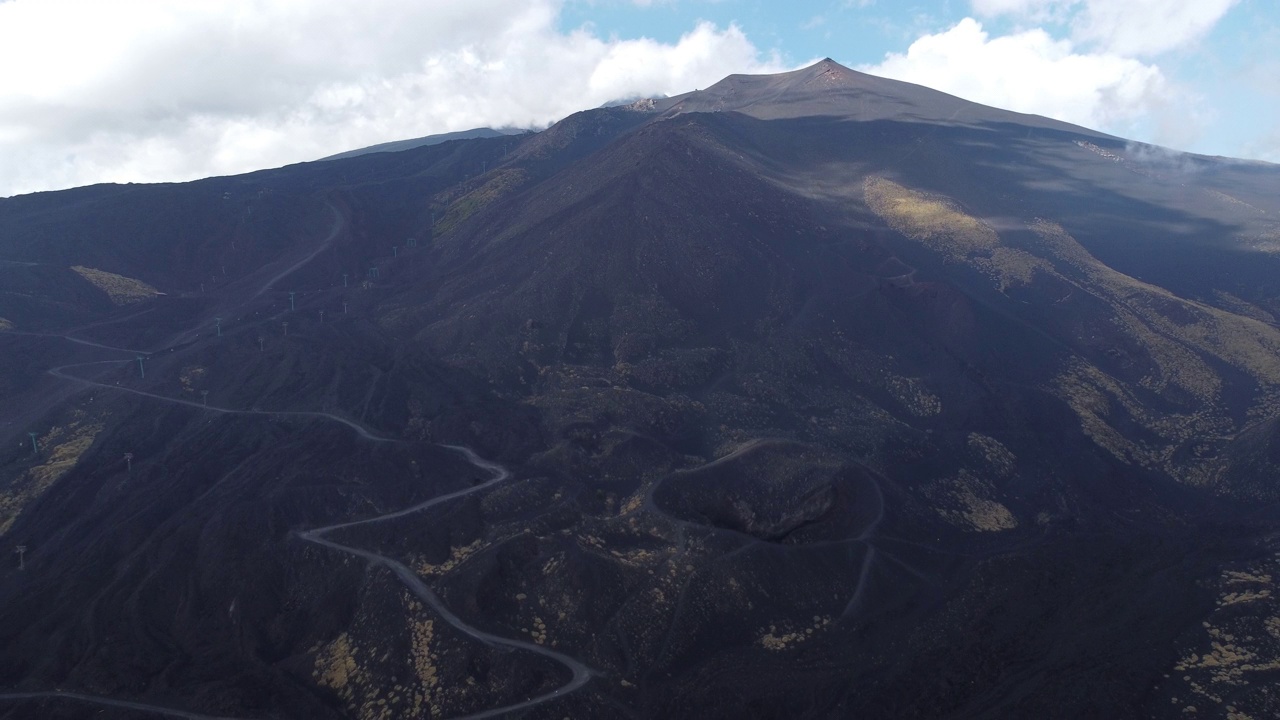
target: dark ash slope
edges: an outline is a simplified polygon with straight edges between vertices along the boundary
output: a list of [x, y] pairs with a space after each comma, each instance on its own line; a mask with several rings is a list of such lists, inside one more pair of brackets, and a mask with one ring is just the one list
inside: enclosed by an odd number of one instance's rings
[[[24, 691], [55, 689], [240, 717], [460, 717], [522, 703], [529, 717], [1186, 717], [1185, 712], [1274, 717], [1280, 659], [1274, 430], [1280, 410], [1280, 173], [1273, 166], [1167, 153], [1054, 121], [979, 106], [932, 90], [862, 75], [828, 61], [784, 76], [735, 76], [696, 94], [580, 113], [533, 137], [468, 140], [177, 186], [100, 187], [0, 201], [3, 445], [0, 461], [4, 542], [25, 545], [27, 570], [5, 569], [0, 608], [0, 683]], [[552, 657], [487, 645], [422, 604], [392, 572], [300, 541], [299, 531], [392, 513], [452, 492], [454, 500], [325, 536], [408, 566], [465, 626], [560, 653], [594, 673], [581, 688]], [[435, 443], [466, 445], [513, 468], [512, 479], [466, 492], [489, 478]], [[101, 269], [166, 294], [120, 305], [121, 280], [91, 282], [71, 265]], [[375, 443], [319, 415], [218, 414], [217, 409], [328, 413], [397, 443]], [[45, 698], [39, 712], [76, 717], [98, 711]], [[30, 701], [0, 707], [13, 718], [32, 713]]]

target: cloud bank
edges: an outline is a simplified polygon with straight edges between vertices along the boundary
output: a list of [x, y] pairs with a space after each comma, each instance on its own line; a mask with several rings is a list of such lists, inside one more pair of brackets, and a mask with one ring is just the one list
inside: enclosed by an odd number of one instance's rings
[[1056, 40], [1040, 28], [992, 38], [977, 20], [966, 18], [947, 31], [925, 36], [915, 41], [905, 53], [888, 55], [882, 63], [859, 67], [866, 72], [933, 87], [977, 102], [1022, 112], [1035, 113], [1090, 127], [1114, 128], [1147, 115], [1169, 95], [1168, 82], [1158, 67], [1112, 53], [1079, 53], [1070, 40]]
[[1169, 51], [1199, 40], [1210, 31], [1239, 0], [972, 0], [971, 7], [980, 17], [1012, 16], [1023, 21], [1044, 22], [1069, 22], [1073, 41], [1097, 45], [1108, 52], [1126, 55], [1150, 56]]
[[674, 43], [598, 37], [586, 29], [564, 32], [557, 27], [560, 0], [365, 0], [361, 3], [239, 0], [13, 0], [0, 3], [0, 67], [9, 68], [0, 82], [0, 196], [107, 181], [181, 180], [287, 164], [379, 142], [481, 126], [542, 126], [578, 110], [624, 96], [671, 94], [709, 85], [731, 72], [774, 72], [786, 69], [777, 57], [761, 53], [736, 26], [698, 25]]
[[970, 7], [978, 17], [991, 21], [1013, 21], [1013, 30], [993, 37], [976, 18], [965, 18], [946, 30], [918, 38], [904, 53], [889, 53], [881, 63], [860, 66], [863, 71], [923, 84], [981, 103], [1043, 115], [1116, 134], [1141, 137], [1160, 144], [1183, 147], [1193, 144], [1215, 117], [1193, 91], [1171, 79], [1158, 65], [1159, 56], [1196, 45], [1240, 0], [971, 0]]
[[[761, 51], [738, 26], [700, 23], [674, 42], [600, 36], [590, 28], [561, 29], [565, 0], [116, 0], [0, 0], [0, 145], [0, 196], [108, 181], [176, 181], [282, 165], [382, 142], [482, 126], [541, 127], [578, 110], [620, 98], [686, 92], [736, 72], [760, 73], [790, 70], [778, 55]], [[858, 69], [939, 89], [978, 102], [1045, 116], [1172, 146], [1190, 146], [1214, 116], [1159, 65], [1170, 53], [1196, 46], [1240, 0], [969, 0], [970, 17], [918, 38], [908, 48]], [[1255, 157], [1280, 158], [1280, 132], [1253, 142]], [[868, 0], [846, 0], [845, 5], [879, 12]], [[682, 0], [630, 0], [636, 6], [668, 4]]]

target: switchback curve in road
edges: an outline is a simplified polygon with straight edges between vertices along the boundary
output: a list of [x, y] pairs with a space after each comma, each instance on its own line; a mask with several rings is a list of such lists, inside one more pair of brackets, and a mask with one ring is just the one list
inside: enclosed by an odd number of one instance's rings
[[446, 606], [436, 593], [410, 568], [391, 558], [369, 551], [341, 544], [322, 536], [331, 531], [390, 520], [421, 511], [442, 503], [482, 491], [510, 477], [509, 471], [500, 465], [482, 459], [469, 448], [461, 446], [443, 445], [464, 454], [474, 466], [492, 472], [492, 477], [481, 484], [436, 497], [409, 508], [361, 520], [345, 522], [298, 533], [299, 539], [361, 558], [374, 565], [389, 569], [416, 596], [425, 602], [450, 625], [467, 635], [488, 645], [530, 652], [555, 661], [570, 670], [572, 677], [565, 685], [521, 702], [459, 717], [454, 720], [479, 720], [527, 709], [579, 689], [592, 679], [598, 673], [573, 657], [534, 643], [492, 634], [469, 625]]
[[[341, 544], [322, 536], [331, 531], [390, 520], [425, 510], [436, 505], [482, 491], [509, 478], [511, 474], [504, 466], [482, 458], [466, 446], [442, 445], [463, 455], [473, 466], [491, 473], [492, 477], [483, 483], [435, 497], [411, 507], [364, 519], [335, 524], [296, 533], [301, 540], [361, 558], [373, 565], [387, 568], [416, 596], [423, 600], [443, 619], [460, 632], [487, 645], [529, 652], [551, 660], [565, 667], [571, 674], [570, 680], [562, 686], [524, 701], [454, 718], [456, 720], [481, 720], [527, 709], [570, 693], [584, 686], [598, 673], [580, 661], [568, 655], [534, 643], [493, 634], [470, 625], [449, 609], [434, 591], [410, 568], [396, 560], [373, 552]], [[348, 426], [364, 439], [375, 442], [398, 442], [394, 439], [378, 436], [357, 423], [333, 414], [314, 411], [235, 410], [90, 380], [66, 373], [67, 368], [94, 364], [127, 363], [133, 360], [73, 364], [52, 368], [48, 372], [56, 377], [95, 387], [122, 392], [220, 414], [315, 418], [326, 419]], [[91, 702], [94, 696], [37, 693], [36, 696], [75, 696]], [[159, 712], [174, 712], [139, 704], [136, 708]], [[0, 699], [19, 699], [15, 696], [0, 694]], [[202, 720], [207, 716], [177, 715]]]
[[[528, 709], [570, 693], [584, 686], [599, 673], [573, 657], [527, 641], [499, 636], [469, 625], [446, 606], [436, 593], [410, 568], [394, 559], [327, 539], [322, 535], [335, 530], [394, 519], [425, 510], [436, 505], [482, 491], [509, 478], [511, 473], [501, 465], [482, 458], [465, 446], [443, 445], [464, 455], [472, 465], [491, 474], [491, 479], [477, 485], [436, 497], [408, 508], [365, 519], [345, 522], [300, 532], [296, 535], [304, 541], [361, 558], [374, 565], [388, 569], [416, 596], [425, 602], [450, 625], [466, 635], [491, 646], [524, 651], [552, 660], [568, 669], [572, 676], [566, 684], [540, 695], [518, 702], [458, 717], [454, 720], [480, 720]], [[63, 365], [46, 371], [55, 377], [87, 386], [117, 391], [219, 414], [323, 419], [339, 423], [353, 430], [363, 439], [374, 442], [400, 442], [376, 434], [356, 422], [331, 413], [312, 411], [241, 410], [219, 407], [83, 378], [66, 372], [69, 368], [113, 363], [124, 364], [134, 360], [116, 360]], [[0, 700], [65, 699], [154, 713], [189, 720], [233, 720], [140, 703], [74, 692], [56, 691], [0, 693]], [[315, 250], [269, 279], [252, 297], [256, 298], [271, 289], [274, 284], [306, 264], [331, 245], [343, 227], [343, 213], [331, 202], [326, 202], [334, 216], [332, 228]], [[109, 346], [65, 335], [50, 335], [83, 345], [111, 351], [141, 353], [134, 350]]]

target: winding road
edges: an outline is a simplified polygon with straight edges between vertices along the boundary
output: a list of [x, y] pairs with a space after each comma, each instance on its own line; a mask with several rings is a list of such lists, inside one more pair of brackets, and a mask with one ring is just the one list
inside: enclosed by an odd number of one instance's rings
[[[429, 606], [439, 617], [461, 633], [487, 646], [531, 653], [563, 666], [571, 676], [563, 685], [533, 697], [467, 715], [455, 716], [455, 720], [478, 720], [526, 710], [567, 695], [585, 686], [601, 674], [576, 658], [529, 641], [497, 635], [470, 625], [455, 613], [410, 567], [388, 556], [341, 543], [326, 537], [336, 531], [393, 520], [487, 490], [512, 477], [505, 467], [479, 457], [470, 447], [441, 445], [462, 454], [472, 465], [490, 475], [489, 479], [470, 487], [440, 495], [415, 505], [384, 514], [295, 532], [294, 536], [303, 542], [365, 560], [369, 565], [390, 571], [411, 593]], [[379, 435], [352, 420], [332, 413], [318, 411], [248, 410], [221, 407], [90, 379], [70, 373], [71, 369], [96, 365], [133, 363], [135, 358], [66, 364], [47, 370], [53, 377], [86, 386], [119, 392], [216, 414], [326, 420], [346, 426], [367, 442], [392, 443], [404, 441]], [[131, 701], [60, 690], [0, 693], [0, 701], [67, 700], [147, 712], [190, 720], [233, 720]], [[842, 619], [856, 615], [866, 590], [868, 578], [878, 553], [872, 542], [884, 516], [885, 500], [878, 481], [872, 476], [871, 483], [877, 502], [876, 514], [858, 536], [828, 544], [863, 544], [866, 548], [859, 571], [858, 583], [842, 614]], [[344, 225], [341, 211], [331, 203], [326, 203], [335, 216], [332, 227], [316, 248], [263, 283], [246, 300], [245, 305], [269, 291], [276, 283], [302, 267], [334, 243]], [[688, 529], [707, 530], [708, 526], [675, 517], [659, 506], [653, 497], [662, 480], [648, 487], [639, 511], [655, 513], [676, 524], [678, 546], [685, 549]], [[774, 546], [746, 533], [719, 527], [711, 529], [739, 537], [744, 544], [720, 557], [722, 561], [752, 549]], [[110, 346], [62, 334], [14, 333], [62, 338], [70, 342], [107, 351], [136, 354], [148, 352]], [[759, 441], [749, 443], [699, 469], [727, 462], [756, 447]], [[680, 595], [677, 611], [682, 610], [687, 582]], [[124, 321], [121, 317], [103, 324]], [[667, 635], [676, 630], [674, 621]], [[881, 550], [879, 554], [892, 558], [890, 554]]]
[[[455, 445], [441, 445], [461, 453], [474, 466], [493, 475], [483, 483], [433, 498], [417, 505], [366, 519], [345, 522], [295, 533], [304, 541], [361, 558], [373, 565], [387, 568], [416, 596], [425, 602], [443, 619], [462, 633], [488, 645], [530, 652], [557, 662], [570, 671], [571, 679], [565, 685], [543, 694], [520, 702], [458, 717], [454, 720], [478, 720], [530, 708], [581, 688], [599, 673], [573, 657], [530, 642], [499, 636], [469, 625], [446, 606], [436, 593], [409, 567], [389, 557], [326, 539], [324, 535], [336, 530], [381, 522], [402, 517], [485, 490], [509, 478], [511, 474], [505, 467], [482, 458], [469, 448]], [[324, 419], [339, 423], [353, 430], [363, 439], [374, 442], [400, 442], [373, 433], [355, 422], [334, 414], [315, 411], [240, 410], [209, 405], [85, 379], [65, 372], [67, 368], [89, 365], [130, 363], [134, 360], [112, 360], [53, 367], [48, 372], [56, 377], [93, 387], [117, 391], [220, 414]], [[41, 693], [0, 694], [0, 700], [63, 697], [163, 713], [185, 718], [202, 719], [208, 716], [185, 713], [159, 707], [106, 699], [75, 693], [51, 692]], [[124, 349], [99, 346], [113, 350]]]
[[[531, 708], [580, 689], [599, 673], [571, 656], [531, 642], [500, 636], [472, 626], [455, 614], [412, 569], [395, 559], [328, 539], [325, 535], [337, 530], [392, 520], [483, 491], [510, 478], [511, 474], [505, 467], [479, 457], [470, 447], [442, 445], [462, 454], [472, 465], [492, 475], [486, 482], [439, 496], [413, 506], [374, 517], [335, 524], [294, 533], [300, 540], [363, 559], [371, 565], [389, 570], [417, 597], [429, 605], [443, 620], [462, 633], [489, 646], [528, 652], [562, 665], [571, 676], [564, 685], [528, 699], [462, 716], [455, 716], [455, 720], [476, 720], [495, 717]], [[243, 410], [216, 406], [96, 381], [68, 373], [68, 369], [95, 365], [132, 363], [134, 359], [75, 363], [51, 368], [47, 372], [57, 378], [86, 386], [115, 391], [222, 415], [251, 415], [284, 418], [321, 419], [339, 423], [351, 429], [363, 440], [382, 443], [403, 441], [381, 436], [351, 420], [331, 413], [312, 411]], [[156, 705], [62, 690], [20, 692], [0, 692], [0, 701], [46, 700], [59, 699], [141, 711], [188, 720], [238, 720], [205, 715]], [[332, 244], [342, 228], [342, 213], [331, 203], [327, 204], [336, 216], [332, 228], [315, 250], [275, 275], [260, 287], [250, 300], [268, 291], [277, 282], [303, 266]], [[61, 338], [73, 343], [115, 352], [146, 353], [135, 349], [114, 347], [70, 336], [35, 333], [13, 333]]]
[[328, 235], [322, 239], [316, 248], [310, 253], [272, 277], [258, 289], [251, 299], [256, 298], [270, 290], [276, 283], [305, 265], [316, 257], [323, 251], [331, 246], [338, 236], [343, 226], [342, 215], [338, 208], [329, 201], [325, 201], [328, 207], [334, 215], [334, 220]]
[[[491, 478], [480, 484], [439, 496], [413, 506], [374, 517], [335, 524], [295, 533], [301, 540], [354, 556], [391, 571], [413, 594], [425, 602], [445, 621], [464, 634], [490, 646], [526, 651], [549, 659], [565, 667], [572, 676], [567, 683], [546, 693], [518, 702], [455, 718], [455, 720], [476, 720], [494, 717], [533, 707], [579, 689], [600, 674], [573, 657], [530, 642], [496, 635], [470, 625], [448, 608], [435, 592], [410, 568], [395, 559], [328, 539], [323, 536], [336, 530], [387, 521], [419, 512], [443, 503], [483, 491], [509, 478], [511, 474], [505, 467], [482, 458], [469, 448], [455, 445], [441, 445], [461, 454], [474, 466], [491, 474]], [[350, 420], [330, 413], [311, 411], [240, 410], [209, 405], [90, 380], [66, 373], [67, 368], [91, 365], [128, 363], [134, 360], [110, 360], [61, 366], [47, 371], [56, 377], [89, 386], [122, 392], [218, 414], [245, 415], [323, 419], [339, 423], [353, 430], [363, 439], [374, 442], [400, 442], [376, 434]], [[211, 717], [157, 706], [84, 694], [59, 691], [19, 693], [0, 693], [0, 700], [49, 699], [62, 698], [146, 711], [194, 720], [205, 720]], [[125, 351], [121, 348], [99, 346], [105, 349]]]
[[118, 391], [179, 405], [187, 406], [219, 414], [268, 416], [275, 417], [313, 418], [324, 419], [340, 423], [353, 430], [364, 439], [376, 442], [395, 442], [395, 440], [377, 435], [353, 421], [331, 413], [316, 411], [300, 411], [242, 410], [218, 407], [179, 398], [174, 398], [122, 386], [98, 382], [66, 373], [67, 368], [101, 364], [128, 364], [135, 360], [115, 360], [73, 364], [56, 367], [46, 371], [56, 377], [89, 386]]
[[[324, 536], [335, 531], [397, 519], [486, 490], [510, 478], [512, 474], [502, 465], [484, 459], [466, 446], [440, 445], [462, 454], [473, 466], [490, 474], [490, 478], [479, 484], [432, 498], [416, 505], [369, 518], [348, 521], [297, 532], [295, 536], [305, 542], [362, 559], [371, 565], [389, 570], [414, 595], [427, 604], [440, 618], [465, 635], [489, 646], [529, 652], [559, 664], [569, 671], [570, 679], [562, 686], [525, 700], [458, 717], [453, 720], [480, 720], [528, 709], [576, 691], [600, 675], [597, 671], [571, 656], [528, 641], [500, 636], [472, 626], [454, 613], [432, 589], [408, 566], [390, 557], [335, 541]], [[381, 443], [402, 442], [375, 433], [353, 421], [335, 414], [317, 411], [242, 410], [209, 405], [88, 379], [66, 372], [71, 368], [110, 364], [128, 364], [135, 359], [77, 363], [51, 368], [48, 372], [55, 377], [87, 386], [120, 392], [217, 414], [328, 420], [346, 426], [364, 440]], [[112, 698], [59, 690], [42, 692], [0, 693], [0, 700], [63, 699], [142, 711], [191, 720], [235, 720]], [[818, 545], [860, 543], [866, 547], [856, 587], [841, 616], [844, 620], [854, 615], [860, 606], [877, 552], [871, 541], [884, 516], [885, 502], [879, 483], [871, 477], [871, 485], [877, 501], [875, 516], [857, 537]], [[648, 488], [641, 507], [676, 523], [681, 545], [688, 526], [706, 527], [669, 514], [653, 500], [660, 481]], [[723, 559], [770, 544], [747, 534], [718, 527], [746, 541], [742, 546], [724, 555]], [[94, 343], [63, 335], [66, 340], [106, 350], [133, 353], [137, 351]], [[711, 463], [724, 463], [756, 447], [754, 441]]]
[[492, 472], [492, 477], [484, 483], [434, 498], [409, 508], [363, 520], [345, 522], [297, 533], [302, 540], [365, 559], [372, 565], [381, 566], [393, 572], [412, 593], [433, 608], [446, 622], [467, 635], [488, 645], [528, 651], [553, 660], [563, 665], [572, 672], [572, 678], [567, 684], [546, 693], [518, 703], [463, 716], [457, 720], [475, 720], [492, 717], [532, 707], [578, 689], [599, 673], [574, 658], [533, 643], [492, 634], [469, 625], [450, 610], [433, 590], [411, 569], [398, 561], [373, 552], [341, 544], [322, 537], [331, 531], [386, 521], [424, 510], [439, 504], [484, 490], [510, 477], [509, 471], [497, 464], [481, 459], [469, 447], [444, 445], [463, 454], [474, 466]]

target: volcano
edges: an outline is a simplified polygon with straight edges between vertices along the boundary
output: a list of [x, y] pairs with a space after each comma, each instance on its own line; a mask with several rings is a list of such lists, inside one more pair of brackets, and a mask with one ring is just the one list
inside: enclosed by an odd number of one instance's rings
[[108, 185], [0, 199], [0, 538], [0, 717], [458, 718], [462, 717], [883, 718], [1277, 717], [1280, 674], [1280, 166], [1175, 152], [865, 74], [828, 61], [778, 76], [732, 76], [701, 92], [579, 112], [537, 134], [472, 138], [176, 185]]

